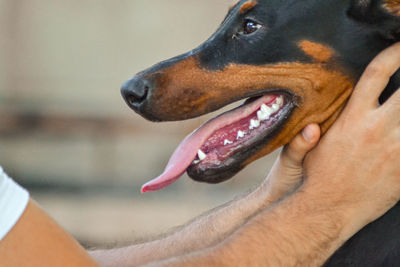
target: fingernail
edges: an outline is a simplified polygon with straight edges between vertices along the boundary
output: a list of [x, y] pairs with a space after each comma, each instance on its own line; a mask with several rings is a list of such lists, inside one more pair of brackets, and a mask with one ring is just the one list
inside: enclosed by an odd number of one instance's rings
[[311, 142], [313, 139], [313, 135], [314, 137], [313, 131], [311, 126], [308, 126], [303, 129], [302, 134], [304, 138], [307, 142]]

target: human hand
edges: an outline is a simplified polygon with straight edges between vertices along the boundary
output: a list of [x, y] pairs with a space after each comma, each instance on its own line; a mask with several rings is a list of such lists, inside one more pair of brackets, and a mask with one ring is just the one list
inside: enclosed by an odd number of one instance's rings
[[400, 44], [398, 43], [384, 51], [373, 60], [366, 70], [358, 83], [350, 100], [342, 114], [327, 133], [321, 140], [319, 145], [308, 155], [305, 161], [305, 170], [306, 178], [302, 190], [312, 196], [315, 202], [324, 202], [326, 207], [335, 209], [351, 221], [355, 229], [377, 219], [400, 200], [400, 165], [397, 161], [400, 157], [400, 89], [387, 102], [380, 106], [378, 100], [381, 93], [386, 86], [390, 78], [400, 66]]
[[304, 175], [303, 168], [303, 162], [308, 152], [312, 150], [318, 142], [320, 137], [320, 127], [316, 124], [310, 124], [289, 143], [284, 147], [264, 182], [260, 187], [261, 191], [266, 192], [269, 202], [276, 202], [297, 189], [301, 183]]

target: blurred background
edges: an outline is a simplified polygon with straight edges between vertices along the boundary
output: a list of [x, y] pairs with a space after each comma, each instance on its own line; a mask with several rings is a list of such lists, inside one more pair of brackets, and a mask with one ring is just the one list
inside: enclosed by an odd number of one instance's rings
[[0, 0], [0, 163], [8, 173], [29, 190], [32, 195], [51, 216], [87, 247], [109, 247], [127, 244], [144, 239], [185, 223], [190, 219], [212, 208], [228, 201], [258, 184], [265, 176], [276, 153], [253, 164], [230, 181], [219, 185], [210, 185], [195, 183], [186, 176], [162, 192], [140, 195], [140, 186], [161, 173], [172, 152], [184, 137], [209, 118], [221, 112], [188, 121], [156, 124], [145, 121], [126, 106], [120, 95], [119, 88], [122, 83], [138, 72], [160, 61], [193, 49], [208, 38], [217, 29], [233, 0], [85, 0]]

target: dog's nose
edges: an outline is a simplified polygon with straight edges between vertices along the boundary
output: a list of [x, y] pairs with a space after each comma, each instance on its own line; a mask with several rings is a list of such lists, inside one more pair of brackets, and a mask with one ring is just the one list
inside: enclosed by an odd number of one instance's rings
[[121, 89], [121, 93], [127, 104], [133, 109], [137, 111], [140, 107], [140, 106], [144, 104], [148, 96], [151, 89], [149, 81], [140, 76], [135, 76], [135, 77], [127, 81], [122, 85]]

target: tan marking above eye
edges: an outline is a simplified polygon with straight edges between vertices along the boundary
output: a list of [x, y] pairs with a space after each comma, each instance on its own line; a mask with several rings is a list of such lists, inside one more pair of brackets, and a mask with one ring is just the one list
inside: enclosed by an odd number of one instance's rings
[[244, 14], [254, 8], [258, 3], [256, 0], [250, 0], [246, 2], [240, 7], [239, 14]]
[[400, 16], [400, 0], [384, 0], [385, 3], [381, 6], [385, 9], [390, 13], [396, 16]]
[[329, 61], [333, 56], [334, 55], [334, 51], [329, 47], [325, 45], [307, 40], [303, 40], [298, 43], [298, 45], [304, 52], [306, 54], [311, 57], [318, 62], [325, 63]]

